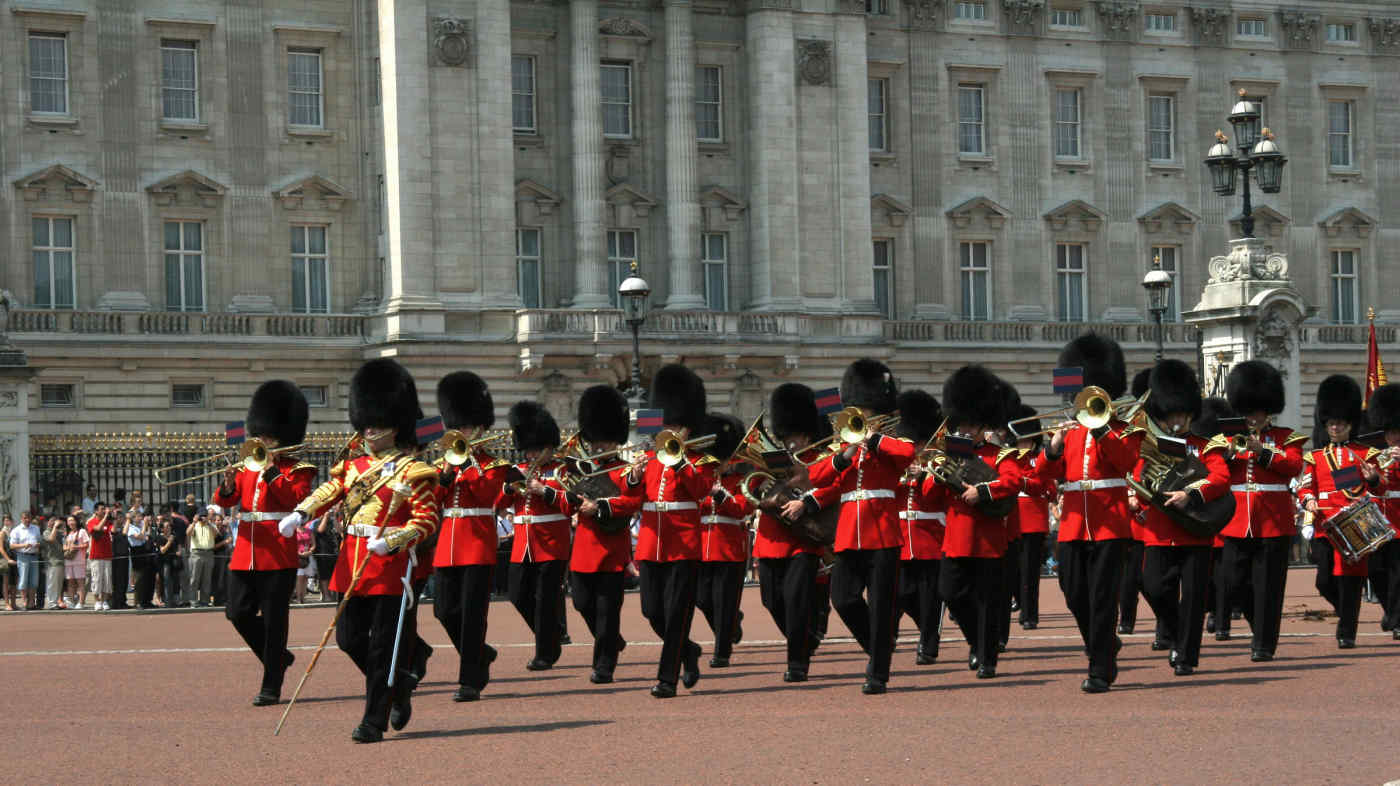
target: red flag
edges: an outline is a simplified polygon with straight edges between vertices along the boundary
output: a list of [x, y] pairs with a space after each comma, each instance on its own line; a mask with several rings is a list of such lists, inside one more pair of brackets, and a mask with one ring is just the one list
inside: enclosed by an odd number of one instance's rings
[[1372, 394], [1378, 387], [1387, 384], [1387, 378], [1384, 366], [1379, 354], [1374, 321], [1374, 312], [1370, 311], [1367, 316], [1371, 320], [1369, 331], [1366, 377], [1363, 407], [1369, 401]]

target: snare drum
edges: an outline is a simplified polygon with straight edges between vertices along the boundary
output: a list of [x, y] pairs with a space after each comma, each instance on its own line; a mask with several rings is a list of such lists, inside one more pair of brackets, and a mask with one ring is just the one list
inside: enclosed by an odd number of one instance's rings
[[1395, 532], [1375, 501], [1371, 499], [1363, 499], [1352, 503], [1323, 522], [1319, 530], [1333, 545], [1347, 563], [1356, 563], [1395, 537]]

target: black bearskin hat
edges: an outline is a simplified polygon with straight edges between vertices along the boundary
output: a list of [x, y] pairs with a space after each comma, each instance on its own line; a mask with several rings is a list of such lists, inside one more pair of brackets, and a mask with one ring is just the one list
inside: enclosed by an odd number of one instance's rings
[[1200, 414], [1192, 420], [1189, 428], [1191, 433], [1203, 439], [1209, 440], [1220, 433], [1219, 420], [1237, 416], [1229, 401], [1223, 397], [1213, 396], [1204, 399], [1201, 404]]
[[603, 442], [621, 444], [626, 443], [628, 438], [630, 413], [626, 398], [618, 389], [608, 385], [596, 385], [585, 390], [580, 399], [578, 417], [580, 435], [583, 440], [589, 443]]
[[843, 405], [867, 409], [876, 414], [890, 414], [896, 409], [897, 386], [894, 378], [888, 367], [882, 362], [869, 358], [863, 358], [852, 362], [844, 372], [840, 387], [840, 394]]
[[816, 404], [814, 390], [800, 383], [783, 383], [771, 393], [766, 423], [773, 436], [781, 442], [794, 435], [804, 435], [814, 441], [829, 435], [831, 430], [829, 420], [821, 416]]
[[1000, 380], [984, 367], [975, 364], [962, 367], [953, 373], [945, 383], [943, 390], [944, 413], [950, 429], [967, 424], [995, 427], [1005, 422], [1004, 398]]
[[1135, 374], [1132, 380], [1130, 388], [1130, 394], [1134, 399], [1139, 399], [1149, 390], [1152, 367], [1148, 367], [1142, 369]]
[[538, 402], [526, 400], [518, 402], [511, 407], [508, 414], [508, 421], [513, 433], [515, 448], [524, 451], [548, 449], [556, 447], [560, 444], [560, 429], [551, 414]]
[[694, 435], [698, 435], [705, 424], [706, 410], [706, 395], [703, 381], [691, 369], [679, 364], [670, 364], [659, 369], [653, 378], [649, 403], [650, 407], [663, 409], [663, 424], [685, 427]]
[[1004, 428], [1006, 419], [1012, 414], [1020, 411], [1023, 403], [1016, 387], [999, 376], [997, 380], [1000, 389], [1003, 420], [997, 423], [987, 424], [993, 428]]
[[457, 371], [444, 376], [437, 385], [437, 404], [446, 428], [455, 429], [470, 427], [490, 428], [494, 422], [494, 404], [486, 383], [475, 373], [468, 371]]
[[[1027, 405], [1022, 404], [1019, 409], [1007, 413], [1014, 415], [1014, 419], [1029, 418], [1035, 418], [1018, 424], [1018, 430], [1022, 433], [1034, 433], [1043, 430], [1035, 409]], [[1044, 434], [1039, 434], [1031, 438], [1036, 448], [1042, 447], [1044, 440]], [[1012, 439], [1017, 440], [1016, 436], [1012, 433]]]
[[1400, 429], [1400, 383], [1392, 383], [1381, 386], [1374, 390], [1368, 404], [1366, 416], [1369, 429], [1382, 431]]
[[270, 380], [259, 386], [252, 397], [246, 417], [245, 432], [248, 437], [272, 437], [282, 446], [300, 445], [304, 440], [309, 414], [308, 403], [300, 389], [292, 382], [284, 380]]
[[1315, 424], [1323, 430], [1324, 438], [1316, 444], [1326, 444], [1325, 427], [1328, 420], [1340, 420], [1348, 422], [1352, 425], [1352, 436], [1355, 436], [1362, 418], [1362, 392], [1356, 381], [1350, 376], [1339, 374], [1327, 377], [1319, 384], [1316, 395], [1315, 414]]
[[1282, 376], [1276, 367], [1266, 361], [1252, 360], [1236, 364], [1228, 374], [1226, 382], [1226, 395], [1232, 408], [1240, 415], [1261, 411], [1271, 415], [1281, 413], [1285, 405], [1285, 394]]
[[1201, 415], [1202, 398], [1195, 373], [1189, 365], [1179, 360], [1165, 359], [1156, 364], [1149, 375], [1150, 396], [1145, 405], [1148, 415], [1160, 423], [1173, 413], [1188, 413], [1193, 420]]
[[1114, 399], [1121, 397], [1127, 388], [1125, 361], [1121, 347], [1112, 338], [1091, 332], [1080, 336], [1065, 345], [1058, 358], [1058, 366], [1063, 367], [1082, 367], [1085, 386], [1097, 386], [1103, 389]]
[[704, 452], [722, 461], [729, 458], [737, 448], [741, 439], [745, 434], [745, 425], [735, 416], [719, 413], [708, 413], [700, 436], [713, 434], [716, 438], [713, 444], [708, 447], [704, 448]]
[[897, 435], [921, 445], [927, 442], [937, 430], [942, 421], [942, 411], [939, 402], [930, 394], [922, 390], [913, 389], [900, 392], [896, 400], [900, 418], [897, 428]]
[[375, 358], [364, 363], [352, 376], [349, 400], [349, 415], [352, 426], [357, 432], [369, 428], [394, 428], [396, 433], [395, 444], [404, 449], [416, 448], [415, 428], [420, 407], [415, 383], [410, 374], [396, 361], [390, 358]]

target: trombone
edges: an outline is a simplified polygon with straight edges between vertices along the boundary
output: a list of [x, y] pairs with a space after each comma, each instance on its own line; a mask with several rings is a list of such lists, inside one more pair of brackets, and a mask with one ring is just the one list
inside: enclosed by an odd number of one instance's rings
[[[1116, 416], [1129, 421], [1135, 416], [1147, 399], [1148, 394], [1144, 394], [1140, 399], [1129, 396], [1116, 400], [1111, 399], [1108, 393], [1098, 386], [1088, 386], [1079, 391], [1071, 405], [1055, 410], [1009, 421], [1007, 425], [1014, 438], [1018, 440], [1050, 435], [1062, 428], [1071, 419], [1091, 430], [1102, 427]], [[1056, 425], [1031, 433], [1021, 434], [1015, 426], [1041, 419], [1049, 419], [1060, 422]]]
[[[809, 445], [805, 450], [827, 446], [838, 440], [844, 444], [851, 445], [863, 442], [876, 432], [887, 434], [900, 422], [900, 415], [875, 415], [867, 418], [859, 407], [849, 406], [832, 416], [833, 434]], [[804, 466], [811, 466], [825, 457], [819, 456], [811, 461], [804, 461], [794, 454], [793, 459]]]
[[[252, 438], [242, 443], [236, 451], [228, 450], [198, 459], [156, 469], [153, 473], [157, 481], [166, 487], [224, 474], [229, 469], [240, 465], [245, 469], [255, 472], [261, 472], [279, 455], [300, 450], [305, 444], [269, 448], [262, 439]], [[224, 460], [224, 466], [199, 474], [174, 480], [166, 480], [163, 475], [179, 469], [219, 461]]]
[[656, 459], [663, 465], [669, 467], [677, 466], [686, 460], [685, 451], [692, 449], [701, 449], [713, 445], [716, 439], [716, 435], [707, 435], [687, 440], [684, 431], [675, 431], [668, 428], [657, 433], [654, 439]]
[[508, 436], [510, 432], [504, 432], [489, 436], [471, 439], [462, 431], [455, 428], [446, 432], [436, 443], [436, 447], [443, 452], [443, 458], [446, 463], [453, 466], [460, 466], [470, 462], [474, 462], [474, 454], [477, 448], [487, 444], [501, 440]]
[[569, 457], [574, 469], [573, 474], [581, 478], [593, 477], [606, 474], [617, 468], [616, 464], [604, 465], [607, 459], [622, 458], [623, 454], [637, 450], [639, 446], [628, 443], [612, 449], [593, 454]]

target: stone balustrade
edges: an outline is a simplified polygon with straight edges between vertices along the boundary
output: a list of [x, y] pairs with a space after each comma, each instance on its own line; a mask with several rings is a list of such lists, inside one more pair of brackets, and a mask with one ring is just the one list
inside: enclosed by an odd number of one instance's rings
[[9, 333], [23, 339], [44, 339], [69, 334], [156, 337], [314, 337], [334, 339], [360, 338], [365, 335], [367, 317], [357, 315], [328, 315], [144, 312], [18, 310], [11, 313]]

